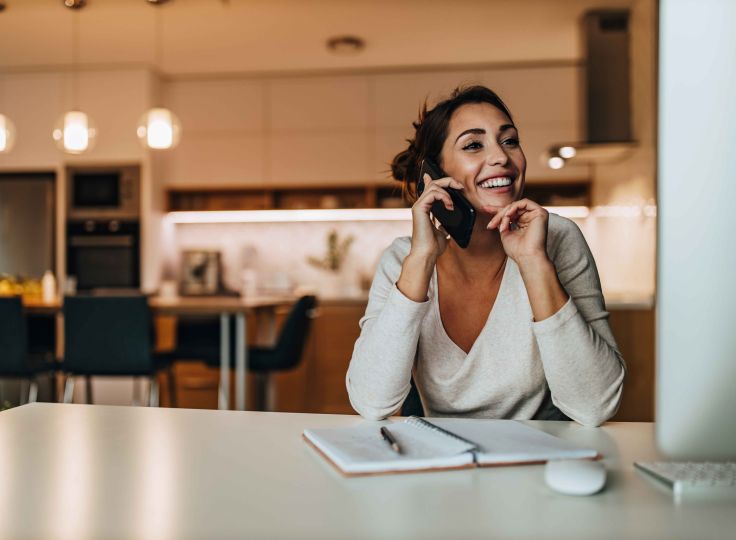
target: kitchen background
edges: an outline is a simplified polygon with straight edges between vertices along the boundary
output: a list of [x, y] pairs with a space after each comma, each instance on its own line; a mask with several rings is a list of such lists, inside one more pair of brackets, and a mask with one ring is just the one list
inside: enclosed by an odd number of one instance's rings
[[[398, 193], [386, 173], [392, 156], [403, 148], [418, 110], [427, 98], [432, 103], [460, 84], [484, 83], [499, 92], [514, 114], [528, 162], [527, 185], [548, 188], [549, 202], [578, 222], [594, 252], [609, 304], [615, 308], [651, 309], [655, 290], [656, 8], [655, 0], [523, 0], [515, 3], [464, 1], [338, 2], [260, 1], [198, 2], [178, 0], [153, 8], [145, 2], [93, 1], [83, 10], [50, 9], [57, 1], [9, 2], [0, 19], [0, 112], [15, 121], [18, 140], [12, 152], [0, 155], [0, 174], [49, 173], [54, 177], [52, 268], [63, 291], [67, 285], [67, 184], [70, 167], [129, 165], [140, 166], [140, 288], [156, 293], [164, 282], [182, 279], [181, 256], [188, 249], [220, 251], [224, 285], [229, 289], [283, 290], [296, 286], [315, 290], [324, 298], [363, 298], [380, 253], [397, 236], [410, 234], [408, 219], [304, 222], [288, 219], [265, 222], [227, 221], [219, 211], [187, 217], [168, 210], [279, 208], [377, 206], [395, 206]], [[558, 171], [547, 166], [547, 150], [554, 144], [586, 140], [587, 64], [583, 14], [603, 8], [629, 10], [629, 114], [632, 144], [615, 159], [571, 160]], [[74, 103], [97, 122], [97, 144], [88, 152], [74, 157], [59, 151], [50, 135], [53, 124]], [[160, 104], [177, 113], [183, 128], [179, 146], [161, 153], [142, 148], [134, 134], [142, 112]], [[353, 240], [338, 273], [319, 268], [307, 259], [324, 257], [330, 233]], [[365, 38], [365, 50], [353, 55], [332, 55], [323, 45], [330, 36], [353, 33]], [[31, 234], [31, 228], [10, 219], [0, 190], [0, 245]], [[585, 196], [565, 194], [564, 185], [586, 186]], [[277, 205], [273, 189], [292, 194]], [[6, 253], [0, 249], [0, 273], [6, 271]], [[79, 45], [76, 58], [69, 46], [76, 38]], [[363, 189], [369, 204], [355, 202]]]

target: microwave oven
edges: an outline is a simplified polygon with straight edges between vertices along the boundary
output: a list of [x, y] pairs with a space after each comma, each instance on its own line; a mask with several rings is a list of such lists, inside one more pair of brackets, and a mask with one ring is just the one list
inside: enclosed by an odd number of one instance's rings
[[120, 166], [116, 167], [75, 167], [67, 169], [67, 207], [68, 219], [108, 219], [137, 220], [140, 216], [140, 170], [138, 166]]

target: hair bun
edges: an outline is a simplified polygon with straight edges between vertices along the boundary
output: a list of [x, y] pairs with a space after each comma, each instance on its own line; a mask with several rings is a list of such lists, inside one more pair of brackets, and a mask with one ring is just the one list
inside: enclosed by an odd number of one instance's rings
[[416, 167], [416, 153], [413, 144], [410, 144], [408, 148], [395, 156], [391, 164], [391, 171], [394, 179], [401, 182], [413, 180], [412, 172]]

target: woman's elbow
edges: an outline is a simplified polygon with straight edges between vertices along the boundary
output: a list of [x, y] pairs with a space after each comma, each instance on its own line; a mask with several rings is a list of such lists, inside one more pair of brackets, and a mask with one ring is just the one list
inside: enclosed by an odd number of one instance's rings
[[564, 411], [565, 407], [560, 407], [567, 415], [578, 423], [586, 427], [598, 427], [613, 417], [618, 410], [621, 399], [621, 386], [608, 399], [604, 399], [596, 403], [592, 403], [574, 410]]
[[384, 420], [395, 413], [399, 407], [393, 406], [381, 406], [376, 403], [372, 403], [368, 400], [359, 397], [358, 393], [352, 385], [348, 376], [346, 382], [348, 397], [351, 405], [356, 412], [366, 420], [375, 421]]

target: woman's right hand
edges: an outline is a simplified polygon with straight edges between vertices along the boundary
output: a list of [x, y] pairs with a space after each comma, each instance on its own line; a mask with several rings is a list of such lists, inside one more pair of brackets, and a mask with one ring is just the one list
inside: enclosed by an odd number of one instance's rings
[[463, 189], [463, 185], [451, 178], [446, 177], [435, 181], [425, 174], [425, 190], [412, 207], [412, 216], [413, 228], [410, 252], [403, 261], [401, 273], [397, 282], [398, 289], [407, 297], [416, 302], [426, 301], [429, 284], [437, 258], [443, 253], [447, 246], [447, 234], [443, 231], [436, 228], [430, 217], [431, 205], [436, 201], [440, 201], [449, 210], [453, 210], [453, 202], [445, 188]]
[[412, 219], [413, 223], [412, 232], [411, 252], [414, 256], [424, 258], [434, 263], [447, 247], [447, 232], [436, 228], [430, 216], [431, 207], [436, 200], [442, 202], [448, 210], [452, 211], [454, 207], [452, 199], [445, 188], [449, 187], [462, 190], [464, 185], [450, 177], [434, 180], [426, 173], [424, 177], [425, 188], [422, 194], [412, 206]]

